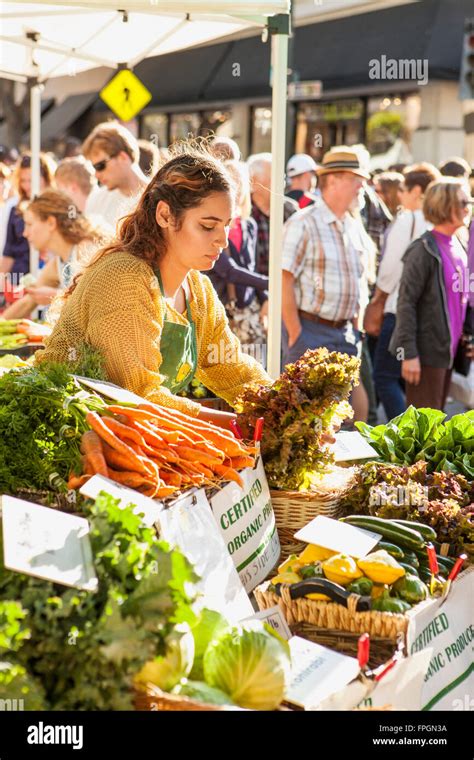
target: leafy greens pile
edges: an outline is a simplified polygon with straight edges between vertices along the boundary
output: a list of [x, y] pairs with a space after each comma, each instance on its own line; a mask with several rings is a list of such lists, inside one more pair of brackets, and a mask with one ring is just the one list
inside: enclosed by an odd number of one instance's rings
[[295, 363], [287, 365], [284, 371], [271, 387], [261, 386], [246, 389], [237, 402], [238, 421], [245, 437], [252, 438], [257, 418], [264, 417], [264, 429], [262, 441], [262, 457], [270, 486], [282, 489], [304, 489], [310, 473], [322, 469], [334, 461], [333, 455], [323, 446], [323, 435], [332, 432], [333, 426], [354, 413], [347, 401], [353, 387], [358, 381], [360, 363], [358, 359], [338, 352], [330, 352], [324, 348], [308, 351]]
[[449, 543], [454, 554], [466, 551], [474, 561], [474, 484], [461, 475], [449, 472], [427, 472], [428, 462], [419, 461], [413, 465], [400, 466], [375, 462], [368, 462], [359, 468], [356, 484], [352, 490], [346, 494], [341, 505], [347, 514], [363, 513], [389, 519], [411, 520], [428, 524], [435, 530], [439, 543]]
[[66, 481], [71, 470], [80, 471], [80, 437], [88, 427], [84, 418], [90, 409], [100, 409], [105, 405], [99, 398], [83, 390], [70, 374], [68, 365], [43, 363], [37, 366], [13, 370], [0, 377], [0, 492], [14, 494], [27, 490], [67, 491]]
[[474, 411], [457, 415], [446, 421], [446, 416], [443, 412], [427, 408], [416, 408], [410, 405], [405, 412], [385, 424], [372, 427], [362, 422], [355, 422], [356, 426], [385, 462], [410, 465], [418, 461], [427, 461], [427, 472], [440, 471], [459, 473], [469, 479], [474, 479]]
[[[132, 679], [146, 661], [165, 652], [168, 635], [172, 635], [175, 624], [195, 623], [195, 616], [192, 607], [196, 577], [191, 566], [180, 552], [157, 540], [152, 529], [146, 528], [131, 506], [121, 509], [115, 499], [102, 492], [91, 510], [91, 543], [99, 586], [96, 593], [70, 588], [8, 570], [0, 563], [0, 699], [24, 698], [24, 709], [83, 710], [132, 710]], [[4, 554], [0, 545], [0, 560]]]

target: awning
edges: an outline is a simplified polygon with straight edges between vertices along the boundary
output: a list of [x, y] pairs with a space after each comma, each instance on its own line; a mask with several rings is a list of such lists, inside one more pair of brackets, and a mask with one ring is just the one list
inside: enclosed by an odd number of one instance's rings
[[123, 0], [81, 0], [77, 3], [57, 2], [46, 4], [36, 0], [24, 3], [13, 1], [0, 4], [0, 77], [35, 77], [41, 82], [53, 77], [76, 73], [100, 66], [116, 69], [121, 62], [132, 67], [146, 57], [165, 54], [208, 42], [257, 26], [264, 27], [267, 23], [267, 17], [280, 13], [288, 13], [290, 0], [257, 0], [239, 3], [229, 0], [202, 2], [195, 0], [176, 1], [172, 0]]
[[[323, 81], [323, 90], [329, 90], [380, 84], [369, 76], [369, 62], [384, 55], [387, 59], [427, 61], [429, 79], [455, 79], [459, 77], [465, 18], [473, 16], [473, 0], [421, 0], [415, 3], [342, 18], [297, 28], [294, 49], [294, 65], [301, 81], [319, 79]], [[384, 85], [389, 86], [393, 83], [386, 78]]]
[[[336, 96], [338, 90], [389, 88], [398, 84], [405, 90], [411, 82], [377, 81], [369, 77], [369, 60], [386, 58], [428, 60], [428, 78], [457, 80], [459, 76], [464, 25], [464, 19], [472, 13], [472, 0], [421, 0], [416, 2], [297, 27], [293, 31], [294, 68], [300, 80], [323, 80], [323, 92]], [[205, 106], [206, 102], [223, 102], [241, 99], [270, 98], [271, 92], [269, 81], [270, 45], [262, 45], [260, 37], [248, 37], [143, 60], [134, 70], [154, 96], [147, 108], [163, 108], [184, 104]], [[235, 75], [234, 63], [240, 63], [239, 76]], [[105, 110], [105, 105], [98, 102], [94, 108]]]

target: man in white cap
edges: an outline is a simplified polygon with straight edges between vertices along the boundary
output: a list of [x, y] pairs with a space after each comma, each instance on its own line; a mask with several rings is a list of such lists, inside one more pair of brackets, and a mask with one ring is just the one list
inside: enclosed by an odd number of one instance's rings
[[308, 348], [324, 347], [352, 355], [361, 355], [361, 334], [357, 327], [359, 313], [365, 306], [369, 262], [375, 251], [375, 246], [360, 221], [349, 213], [369, 175], [363, 167], [357, 154], [349, 148], [343, 146], [327, 151], [317, 172], [321, 194], [320, 200], [289, 219], [285, 226], [282, 256], [283, 280], [282, 303], [283, 329], [283, 364], [296, 361]]
[[300, 208], [304, 208], [315, 203], [317, 197], [316, 193], [320, 195], [316, 188], [317, 181], [316, 177], [317, 165], [311, 156], [303, 153], [299, 153], [292, 156], [287, 163], [286, 174], [288, 181], [288, 188], [286, 195], [296, 201]]

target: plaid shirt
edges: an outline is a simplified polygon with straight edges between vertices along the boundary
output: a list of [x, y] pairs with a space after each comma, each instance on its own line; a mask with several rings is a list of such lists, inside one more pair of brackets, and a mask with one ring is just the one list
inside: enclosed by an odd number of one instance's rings
[[347, 213], [343, 220], [339, 220], [321, 198], [319, 203], [301, 211], [286, 224], [283, 241], [282, 268], [294, 274], [296, 301], [299, 309], [332, 321], [351, 320], [365, 307], [368, 298], [367, 287], [369, 261], [375, 257], [375, 246], [360, 222]]
[[[263, 275], [268, 276], [269, 272], [269, 216], [264, 213], [252, 202], [251, 217], [256, 221], [258, 229], [256, 253], [256, 272]], [[298, 204], [290, 198], [284, 198], [284, 221], [286, 222], [290, 216], [300, 209]]]

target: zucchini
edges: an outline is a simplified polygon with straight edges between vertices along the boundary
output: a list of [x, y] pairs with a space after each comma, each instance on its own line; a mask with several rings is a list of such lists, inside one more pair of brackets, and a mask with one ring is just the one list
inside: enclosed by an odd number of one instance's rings
[[441, 572], [443, 572], [443, 574], [449, 575], [450, 572], [454, 564], [455, 563], [446, 562], [446, 558], [442, 556], [437, 555], [438, 564]]
[[422, 551], [425, 542], [421, 534], [407, 527], [395, 523], [394, 521], [381, 518], [356, 515], [345, 517], [341, 521], [363, 529], [381, 534], [387, 540], [402, 547], [406, 547], [412, 550]]
[[[429, 586], [431, 579], [431, 572], [428, 567], [420, 566], [418, 573], [421, 580]], [[443, 581], [445, 581], [447, 576], [440, 567], [440, 571], [437, 576], [439, 578]]]
[[420, 523], [412, 521], [402, 520], [393, 520], [396, 524], [407, 527], [412, 528], [410, 529], [415, 530], [422, 535], [426, 542], [431, 542], [436, 541], [437, 537], [437, 533], [432, 527], [425, 524]]
[[[450, 564], [445, 562], [445, 558], [438, 555], [436, 555], [438, 560], [439, 572], [443, 575], [448, 575], [452, 568]], [[424, 558], [420, 558], [420, 566], [425, 568], [430, 569], [428, 557], [426, 555]]]
[[402, 560], [398, 560], [399, 565], [404, 568], [406, 574], [410, 575], [411, 574], [418, 576], [418, 569]]
[[441, 555], [437, 554], [438, 559], [439, 563], [443, 563], [450, 570], [454, 567], [455, 563], [456, 560], [450, 557], [443, 555]]
[[384, 541], [380, 541], [377, 545], [377, 550], [384, 550], [393, 557], [398, 560], [402, 560], [404, 556], [404, 551], [399, 547], [394, 544]]
[[[415, 552], [408, 549], [404, 548], [404, 554], [403, 561], [404, 561], [410, 564], [413, 563], [413, 566], [418, 567], [419, 565], [419, 558]], [[422, 555], [426, 557], [426, 552]]]
[[400, 562], [403, 562], [413, 568], [417, 570], [420, 565], [420, 562], [416, 556], [408, 555], [405, 554]]

